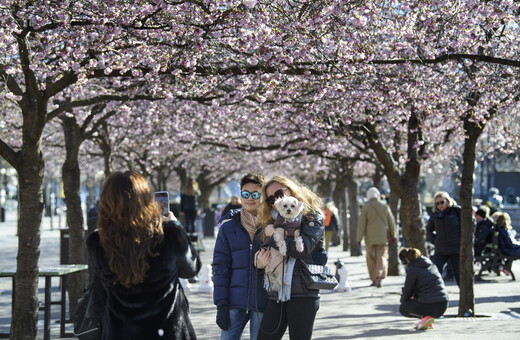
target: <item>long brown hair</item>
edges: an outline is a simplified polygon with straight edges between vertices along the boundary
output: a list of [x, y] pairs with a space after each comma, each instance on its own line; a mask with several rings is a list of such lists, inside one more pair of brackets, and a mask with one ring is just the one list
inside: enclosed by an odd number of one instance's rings
[[120, 283], [125, 286], [143, 282], [149, 267], [148, 258], [158, 255], [152, 251], [163, 240], [162, 218], [158, 204], [153, 198], [148, 184], [145, 178], [139, 174], [131, 171], [122, 172], [118, 171], [111, 174], [106, 180], [100, 197], [99, 208], [98, 227], [101, 245], [108, 259], [109, 268], [116, 274]]

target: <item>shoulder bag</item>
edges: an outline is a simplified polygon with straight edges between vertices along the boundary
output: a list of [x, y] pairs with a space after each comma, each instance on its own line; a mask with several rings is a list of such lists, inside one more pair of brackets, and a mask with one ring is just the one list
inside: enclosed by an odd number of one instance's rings
[[78, 304], [74, 314], [74, 329], [73, 333], [79, 340], [97, 340], [101, 338], [101, 334], [99, 326], [99, 319], [96, 313], [94, 299], [92, 295], [92, 285], [89, 285], [85, 291], [83, 297], [78, 300]]
[[315, 289], [332, 290], [339, 284], [335, 276], [332, 272], [329, 267], [325, 265], [307, 264], [304, 262], [305, 266], [302, 266], [302, 273], [305, 284], [308, 289]]

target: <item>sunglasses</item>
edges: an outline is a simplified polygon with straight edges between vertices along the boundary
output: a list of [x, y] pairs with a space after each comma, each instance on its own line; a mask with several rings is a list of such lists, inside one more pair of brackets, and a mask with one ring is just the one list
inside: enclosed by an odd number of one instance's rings
[[267, 197], [266, 201], [271, 205], [275, 205], [274, 204], [276, 200], [285, 196], [284, 191], [285, 191], [289, 188], [282, 188], [274, 192], [274, 194], [268, 197]]
[[435, 206], [444, 205], [446, 203], [443, 199], [442, 201], [435, 202]]
[[241, 191], [241, 197], [245, 199], [247, 199], [251, 197], [252, 199], [257, 200], [260, 198], [261, 194], [257, 191], [251, 192], [247, 191], [243, 190], [245, 191]]

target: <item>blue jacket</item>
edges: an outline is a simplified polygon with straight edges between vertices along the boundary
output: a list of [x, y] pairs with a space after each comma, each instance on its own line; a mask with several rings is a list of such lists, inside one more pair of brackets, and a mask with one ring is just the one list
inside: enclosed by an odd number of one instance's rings
[[267, 301], [267, 293], [263, 287], [263, 272], [257, 270], [253, 265], [252, 241], [248, 233], [241, 224], [240, 219], [240, 210], [236, 209], [229, 212], [221, 219], [222, 223], [219, 230], [215, 245], [212, 265], [213, 271], [214, 291], [213, 295], [214, 305], [221, 306], [227, 305], [230, 309], [242, 309], [263, 312]]

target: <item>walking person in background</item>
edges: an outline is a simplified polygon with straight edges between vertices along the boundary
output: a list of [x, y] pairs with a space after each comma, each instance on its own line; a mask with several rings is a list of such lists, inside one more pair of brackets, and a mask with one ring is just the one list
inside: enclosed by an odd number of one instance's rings
[[229, 203], [222, 209], [221, 217], [224, 217], [230, 210], [239, 209], [242, 207], [242, 206], [238, 197], [236, 196], [232, 196]]
[[[252, 240], [259, 226], [257, 219], [258, 208], [261, 202], [261, 188], [265, 181], [264, 175], [251, 173], [244, 176], [240, 182], [241, 195], [243, 203], [241, 210], [231, 210], [228, 214], [223, 215], [215, 245], [213, 257], [214, 302], [217, 307], [216, 323], [221, 329], [220, 340], [239, 340], [248, 321], [250, 325], [250, 340], [256, 340], [267, 301], [267, 293], [263, 287], [263, 275], [257, 272], [253, 265]], [[265, 250], [263, 256], [269, 255]]]
[[400, 312], [404, 317], [421, 318], [420, 322], [416, 324], [416, 329], [420, 330], [424, 330], [430, 327], [434, 321], [434, 318], [438, 318], [442, 316], [448, 307], [448, 293], [441, 275], [438, 269], [428, 258], [424, 257], [418, 249], [414, 248], [405, 248], [400, 251], [399, 256], [400, 261], [406, 268], [406, 277], [400, 301]]
[[460, 208], [447, 192], [441, 191], [434, 194], [434, 205], [432, 209], [432, 214], [426, 226], [427, 238], [435, 247], [435, 252], [431, 259], [436, 266], [441, 274], [444, 266], [448, 262], [452, 267], [457, 285], [459, 285], [460, 276], [459, 265], [460, 251], [461, 229]]
[[383, 279], [387, 276], [388, 266], [387, 260], [388, 248], [387, 242], [396, 242], [395, 231], [395, 222], [389, 206], [380, 200], [380, 192], [376, 187], [370, 187], [367, 192], [367, 197], [368, 201], [363, 205], [360, 218], [358, 223], [357, 240], [358, 247], [361, 248], [361, 241], [365, 238], [366, 248], [366, 259], [369, 275], [372, 282], [370, 286], [381, 287]]
[[262, 187], [262, 194], [265, 199], [259, 208], [258, 219], [263, 229], [256, 234], [253, 246], [255, 254], [255, 264], [258, 269], [263, 269], [269, 264], [269, 258], [263, 249], [265, 245], [273, 244], [271, 235], [266, 234], [267, 227], [272, 225], [279, 215], [274, 206], [276, 199], [285, 196], [292, 196], [298, 199], [304, 205], [300, 227], [300, 235], [303, 240], [304, 248], [302, 252], [297, 251], [294, 237], [286, 236], [285, 241], [287, 248], [283, 263], [284, 282], [280, 291], [268, 289], [269, 298], [261, 325], [258, 340], [278, 340], [282, 338], [288, 327], [290, 340], [311, 340], [315, 317], [319, 307], [319, 290], [307, 288], [304, 283], [306, 264], [316, 264], [325, 265], [327, 261], [327, 255], [323, 247], [324, 230], [321, 199], [307, 187], [291, 179], [281, 176], [275, 176]]
[[184, 216], [184, 220], [186, 231], [190, 236], [195, 233], [195, 221], [197, 218], [198, 197], [200, 194], [199, 185], [195, 179], [189, 178], [184, 188], [181, 193], [181, 204], [180, 211]]
[[326, 198], [324, 201], [325, 205], [323, 209], [324, 217], [325, 240], [324, 242], [325, 250], [328, 251], [329, 246], [332, 241], [334, 235], [338, 232], [339, 228], [339, 222], [338, 210], [331, 198]]
[[96, 313], [100, 315], [102, 339], [192, 339], [196, 338], [189, 316], [189, 305], [178, 278], [188, 278], [197, 274], [201, 267], [200, 259], [179, 222], [175, 218], [172, 212], [163, 220], [159, 205], [154, 199], [145, 178], [131, 171], [113, 173], [106, 179], [99, 202], [98, 230], [92, 233], [87, 241], [89, 260], [89, 267], [93, 268], [94, 274], [92, 278], [93, 296], [97, 303]]

